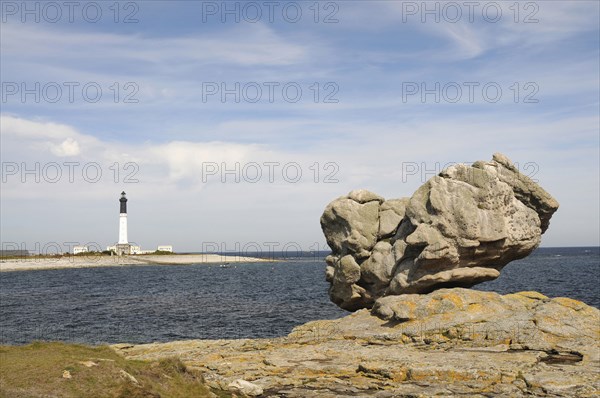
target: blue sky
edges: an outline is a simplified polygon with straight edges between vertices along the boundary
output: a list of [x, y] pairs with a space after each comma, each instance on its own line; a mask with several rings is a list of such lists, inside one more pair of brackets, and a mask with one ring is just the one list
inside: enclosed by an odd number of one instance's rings
[[171, 243], [178, 251], [198, 251], [216, 243], [226, 249], [291, 245], [307, 250], [325, 247], [318, 220], [327, 202], [356, 188], [366, 188], [389, 198], [408, 196], [445, 164], [490, 159], [493, 152], [503, 152], [559, 200], [561, 205], [543, 239], [543, 246], [599, 245], [599, 69], [599, 3], [595, 1], [478, 2], [470, 9], [461, 2], [418, 2], [389, 1], [275, 2], [271, 21], [266, 2], [143, 1], [118, 3], [118, 16], [113, 2], [78, 2], [72, 11], [61, 2], [2, 2], [1, 45], [2, 241], [28, 246], [94, 242], [103, 247], [118, 239], [118, 194], [124, 189], [129, 195], [129, 238], [145, 248]]

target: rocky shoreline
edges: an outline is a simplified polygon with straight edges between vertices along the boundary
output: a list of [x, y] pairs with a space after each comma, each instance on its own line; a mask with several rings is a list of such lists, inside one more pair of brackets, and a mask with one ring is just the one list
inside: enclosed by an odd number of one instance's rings
[[83, 268], [124, 266], [145, 265], [181, 265], [204, 264], [239, 263], [258, 262], [271, 262], [275, 260], [233, 255], [235, 256], [214, 254], [173, 254], [171, 255], [143, 255], [121, 256], [66, 256], [58, 258], [46, 258], [26, 257], [15, 259], [0, 260], [0, 272], [56, 269]]
[[337, 320], [313, 321], [295, 328], [288, 336], [273, 339], [195, 340], [137, 345], [119, 344], [111, 346], [115, 351], [129, 359], [154, 360], [176, 356], [189, 367], [199, 370], [210, 387], [234, 392], [243, 396], [310, 397], [334, 397], [463, 396], [476, 397], [498, 396], [591, 397], [600, 395], [600, 311], [581, 302], [566, 298], [548, 298], [537, 292], [523, 292], [505, 295], [460, 288], [438, 290], [426, 295], [411, 294], [385, 297], [378, 300], [372, 310], [363, 309]]
[[197, 340], [136, 345], [120, 344], [111, 347], [127, 359], [152, 360], [174, 357], [201, 373], [207, 386], [238, 395], [301, 398], [376, 397], [380, 398], [445, 396], [496, 397], [542, 396], [547, 397], [594, 397], [600, 395], [600, 310], [569, 298], [549, 298], [535, 291], [503, 295], [464, 288], [497, 278], [505, 265], [530, 253], [539, 245], [552, 215], [558, 208], [558, 202], [531, 179], [521, 174], [509, 159], [501, 154], [494, 154], [492, 161], [451, 166], [424, 184], [409, 198], [387, 200], [367, 190], [356, 190], [331, 202], [321, 217], [321, 227], [333, 254], [326, 257], [326, 278], [330, 283], [329, 296], [335, 304], [354, 313], [340, 319], [315, 321], [297, 327], [287, 336], [273, 339]]

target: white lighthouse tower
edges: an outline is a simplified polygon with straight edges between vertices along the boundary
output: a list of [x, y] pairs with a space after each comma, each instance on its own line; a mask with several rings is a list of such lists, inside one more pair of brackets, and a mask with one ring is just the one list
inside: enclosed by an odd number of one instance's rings
[[119, 238], [116, 251], [118, 255], [126, 255], [130, 254], [131, 250], [131, 246], [128, 241], [127, 224], [127, 202], [126, 193], [123, 191], [119, 200], [120, 204], [119, 227]]

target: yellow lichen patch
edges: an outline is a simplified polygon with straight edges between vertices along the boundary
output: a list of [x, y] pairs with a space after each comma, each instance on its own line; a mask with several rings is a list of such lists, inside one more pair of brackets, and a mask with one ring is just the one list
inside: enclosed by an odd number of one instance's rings
[[525, 297], [532, 299], [541, 300], [549, 299], [548, 298], [548, 297], [538, 292], [534, 291], [521, 291], [523, 292], [518, 292], [514, 294]]
[[491, 373], [480, 370], [472, 371], [465, 371], [448, 368], [436, 368], [438, 369], [424, 368], [420, 369], [416, 368], [410, 368], [408, 371], [408, 378], [413, 381], [426, 381], [430, 382], [434, 380], [438, 382], [461, 382], [478, 380], [479, 381], [484, 381], [488, 383], [496, 383], [501, 381], [501, 374], [495, 372]]
[[439, 316], [439, 320], [442, 321], [449, 322], [453, 320], [456, 316], [454, 313], [448, 312], [449, 313], [442, 314]]
[[412, 340], [408, 335], [404, 334], [402, 334], [400, 338], [400, 341], [404, 344], [408, 344], [412, 342]]
[[487, 308], [480, 303], [472, 303], [466, 308], [467, 312], [472, 313], [476, 313], [485, 312]]
[[218, 353], [213, 353], [202, 357], [203, 360], [208, 362], [219, 361], [223, 359], [224, 357], [224, 356]]
[[503, 297], [508, 301], [506, 302], [508, 302], [514, 305], [518, 305], [519, 304], [523, 305], [527, 308], [530, 308], [537, 300], [529, 298], [525, 296], [518, 294], [514, 293], [512, 294], [508, 294]]
[[445, 294], [444, 296], [438, 297], [427, 302], [425, 309], [427, 314], [442, 314], [449, 313], [462, 309], [463, 303], [461, 299], [455, 294]]
[[393, 370], [393, 376], [392, 380], [395, 382], [402, 382], [408, 380], [408, 370], [405, 366], [400, 368], [396, 369]]
[[515, 304], [519, 304], [523, 305], [527, 308], [531, 308], [536, 305], [542, 300], [547, 299], [547, 297], [539, 293], [535, 292], [520, 292], [518, 293], [508, 294], [502, 297], [510, 303]]
[[442, 300], [446, 300], [451, 302], [459, 309], [464, 307], [464, 303], [461, 296], [455, 293], [447, 293], [442, 296]]
[[412, 301], [405, 301], [400, 304], [405, 308], [408, 309], [409, 315], [410, 313], [411, 318], [414, 318], [415, 313], [417, 309], [417, 303], [416, 303]]
[[583, 302], [576, 300], [564, 297], [560, 297], [552, 299], [552, 301], [566, 307], [576, 310], [580, 310], [586, 308], [586, 306]]
[[435, 300], [431, 300], [426, 303], [425, 308], [426, 312], [429, 314], [436, 314], [442, 312], [440, 311], [441, 305], [441, 300], [437, 299]]

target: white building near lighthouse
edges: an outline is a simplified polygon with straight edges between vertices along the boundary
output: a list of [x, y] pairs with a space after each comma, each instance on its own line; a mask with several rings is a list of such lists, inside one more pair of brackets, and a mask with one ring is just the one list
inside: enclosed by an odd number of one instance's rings
[[74, 246], [73, 249], [73, 254], [89, 253], [89, 247], [87, 246]]

